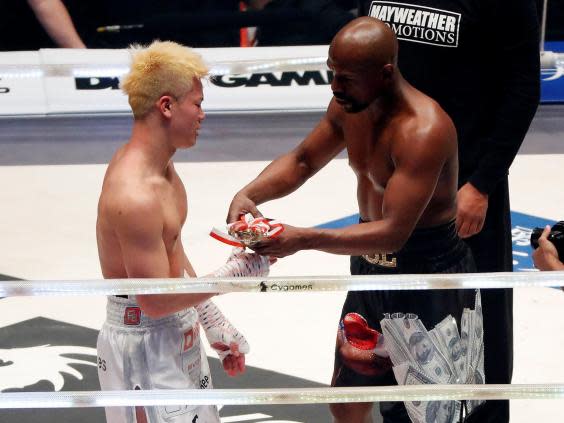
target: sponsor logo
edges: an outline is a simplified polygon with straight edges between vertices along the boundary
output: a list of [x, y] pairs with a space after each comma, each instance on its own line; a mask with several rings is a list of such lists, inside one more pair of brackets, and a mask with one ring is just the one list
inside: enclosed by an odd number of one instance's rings
[[402, 3], [389, 1], [373, 1], [370, 6], [369, 15], [381, 20], [390, 26], [400, 40], [429, 44], [444, 47], [457, 47], [459, 40], [459, 30], [461, 18], [461, 14], [445, 10]]
[[196, 340], [198, 339], [199, 335], [199, 325], [195, 325], [197, 326], [191, 328], [185, 332], [184, 331], [183, 342], [183, 349], [182, 347], [183, 352], [185, 352], [193, 347]]
[[6, 94], [10, 92], [10, 88], [8, 87], [0, 87], [0, 94]]
[[194, 330], [192, 327], [191, 329], [184, 333], [183, 352], [185, 352], [194, 346]]
[[372, 264], [388, 268], [397, 268], [397, 258], [394, 254], [384, 253], [374, 253], [372, 254], [363, 255], [363, 258], [368, 262]]
[[[264, 85], [275, 87], [288, 87], [294, 85], [302, 86], [315, 85], [327, 85], [331, 84], [333, 75], [331, 71], [306, 71], [302, 72], [259, 73], [248, 75], [224, 75], [211, 78], [211, 82], [218, 87], [226, 88], [249, 87], [257, 87]], [[104, 89], [118, 90], [120, 81], [118, 77], [74, 77], [76, 90], [106, 90]]]
[[105, 372], [107, 369], [107, 365], [106, 360], [101, 358], [102, 357], [98, 357], [98, 367], [100, 370]]
[[211, 81], [216, 86], [225, 88], [248, 87], [257, 87], [261, 85], [265, 85], [275, 87], [288, 87], [294, 84], [299, 86], [316, 85], [329, 85], [332, 80], [332, 72], [328, 71], [306, 71], [302, 73], [298, 72], [264, 73], [258, 73], [250, 75], [240, 75], [236, 76], [230, 75], [224, 75], [212, 78]]
[[542, 81], [552, 81], [557, 80], [563, 77], [564, 75], [564, 68], [554, 68], [550, 69], [542, 69], [541, 72], [541, 77]]
[[99, 90], [104, 89], [119, 90], [119, 77], [75, 77], [75, 88], [78, 90]]
[[211, 380], [210, 380], [209, 376], [204, 376], [204, 378], [200, 380], [200, 389], [207, 389], [210, 385]]
[[297, 284], [279, 285], [275, 283], [270, 286], [270, 290], [273, 291], [305, 291], [314, 289], [312, 284]]
[[194, 369], [198, 369], [198, 371], [201, 367], [201, 359], [199, 355], [198, 356], [194, 362], [191, 362], [187, 364], [186, 369], [187, 372], [190, 373], [194, 371]]
[[138, 325], [140, 324], [141, 316], [141, 311], [139, 307], [126, 307], [124, 313], [124, 324], [127, 325]]

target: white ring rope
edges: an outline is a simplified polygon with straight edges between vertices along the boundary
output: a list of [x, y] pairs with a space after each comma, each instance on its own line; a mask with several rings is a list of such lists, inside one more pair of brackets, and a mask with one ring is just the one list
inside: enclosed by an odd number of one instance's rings
[[261, 278], [257, 277], [230, 277], [224, 278], [204, 277], [200, 278], [144, 279], [61, 280], [0, 281], [0, 297], [25, 296], [80, 295], [168, 294], [174, 293], [287, 292], [355, 291], [370, 290], [417, 290], [440, 289], [509, 288], [534, 287], [564, 287], [564, 270], [555, 272], [525, 272], [448, 274], [365, 275], [276, 277]]
[[[130, 63], [126, 60], [105, 65], [98, 63], [89, 63], [31, 64], [18, 64], [0, 63], [0, 78], [26, 78], [76, 76], [86, 75], [91, 76], [99, 75], [106, 76], [122, 76], [128, 72]], [[211, 76], [246, 74], [274, 71], [301, 71], [327, 69], [326, 57], [313, 56], [311, 57], [300, 57], [273, 59], [238, 60], [224, 61], [209, 61], [210, 71]], [[564, 68], [564, 53], [548, 51], [543, 51], [540, 57], [541, 68], [545, 70]]]
[[[122, 76], [129, 71], [129, 62], [124, 59], [123, 63], [100, 64], [86, 63], [34, 64], [14, 64], [0, 63], [0, 78], [23, 78], [79, 76]], [[327, 69], [327, 57], [301, 57], [274, 59], [236, 60], [228, 61], [209, 61], [210, 76], [246, 74], [258, 73], [272, 71], [301, 71]]]
[[63, 408], [129, 406], [186, 405], [244, 405], [301, 404], [400, 401], [488, 400], [545, 399], [564, 399], [564, 384], [552, 384], [518, 385], [426, 385], [371, 387], [337, 388], [250, 389], [219, 389], [205, 390], [197, 389], [175, 390], [121, 391], [36, 392], [0, 393], [0, 409], [13, 408]]

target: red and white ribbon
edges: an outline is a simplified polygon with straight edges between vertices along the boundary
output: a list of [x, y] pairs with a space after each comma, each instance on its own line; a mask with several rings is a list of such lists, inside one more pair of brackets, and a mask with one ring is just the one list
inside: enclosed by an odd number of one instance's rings
[[241, 239], [237, 237], [237, 233], [240, 233], [244, 231], [249, 231], [256, 234], [258, 239], [269, 239], [277, 237], [284, 229], [283, 224], [278, 221], [262, 217], [255, 218], [249, 213], [241, 216], [240, 220], [234, 222], [228, 225], [225, 230], [215, 227], [211, 229], [210, 236], [226, 244], [237, 247], [246, 247], [247, 245]]

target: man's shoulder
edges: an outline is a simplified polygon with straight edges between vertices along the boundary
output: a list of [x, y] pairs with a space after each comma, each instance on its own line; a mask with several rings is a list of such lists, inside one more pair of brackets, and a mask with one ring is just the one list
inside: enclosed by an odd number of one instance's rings
[[422, 157], [427, 156], [449, 156], [457, 149], [457, 138], [455, 126], [450, 118], [438, 104], [428, 97], [429, 101], [425, 101], [425, 107], [415, 109], [413, 113], [407, 113], [399, 118], [395, 122], [393, 131], [396, 149], [396, 154], [400, 152]]
[[421, 92], [420, 96], [412, 106], [412, 109], [402, 117], [401, 122], [397, 127], [398, 131], [406, 136], [424, 141], [433, 141], [456, 142], [456, 130], [451, 118], [437, 102]]
[[157, 194], [151, 185], [136, 178], [130, 178], [124, 177], [118, 174], [113, 174], [106, 180], [101, 196], [101, 204], [108, 216], [118, 217], [127, 219], [149, 214], [154, 214], [162, 208]]

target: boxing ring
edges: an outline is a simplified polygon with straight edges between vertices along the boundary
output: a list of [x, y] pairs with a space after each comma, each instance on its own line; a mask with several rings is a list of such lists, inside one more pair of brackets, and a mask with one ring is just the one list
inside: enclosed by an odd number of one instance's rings
[[[9, 67], [0, 55], [0, 84], [18, 92], [22, 80], [41, 82], [45, 96], [32, 105], [24, 94], [19, 104], [0, 96], [0, 177], [5, 184], [0, 250], [4, 259], [0, 273], [26, 281], [0, 281], [0, 331], [43, 316], [93, 331], [101, 325], [104, 295], [119, 293], [212, 292], [233, 293], [218, 300], [244, 333], [250, 327], [251, 352], [248, 365], [303, 378], [298, 387], [250, 388], [249, 381], [224, 383], [219, 377], [214, 390], [97, 392], [66, 380], [62, 389], [51, 391], [38, 383], [26, 385], [40, 388], [0, 393], [0, 420], [20, 419], [17, 409], [42, 410], [40, 416], [49, 418], [45, 408], [72, 409], [123, 405], [218, 404], [247, 407], [223, 417], [224, 422], [248, 421], [327, 422], [329, 411], [322, 407], [320, 417], [277, 417], [260, 406], [364, 401], [474, 399], [515, 399], [512, 421], [523, 422], [540, 415], [538, 410], [526, 415], [528, 407], [547, 409], [542, 421], [559, 421], [554, 409], [546, 403], [564, 404], [564, 377], [561, 372], [542, 373], [531, 348], [517, 358], [515, 385], [445, 385], [368, 388], [327, 388], [330, 375], [326, 365], [331, 359], [338, 313], [346, 289], [432, 289], [516, 287], [517, 307], [526, 303], [530, 319], [548, 318], [563, 305], [561, 292], [543, 287], [564, 286], [562, 272], [464, 275], [425, 275], [382, 278], [319, 275], [338, 275], [347, 271], [346, 258], [329, 259], [323, 253], [305, 252], [276, 263], [271, 278], [174, 280], [100, 280], [92, 225], [101, 177], [113, 150], [128, 137], [131, 121], [121, 94], [111, 88], [112, 79], [122, 71], [123, 51], [96, 75], [84, 70], [99, 72], [106, 57], [86, 57], [83, 52], [69, 52], [61, 57], [57, 51], [47, 51], [26, 60], [37, 62], [26, 67]], [[217, 266], [226, 256], [226, 249], [206, 236], [211, 226], [223, 220], [230, 193], [254, 175], [273, 157], [290, 149], [320, 119], [329, 94], [323, 66], [322, 49], [279, 50], [282, 62], [263, 56], [234, 60], [239, 52], [215, 52], [216, 74], [270, 72], [282, 80], [278, 72], [317, 72], [307, 86], [292, 84], [287, 97], [272, 109], [271, 85], [258, 85], [256, 98], [240, 97], [240, 92], [222, 103], [226, 90], [244, 87], [222, 88], [210, 83], [205, 89], [209, 111], [196, 148], [176, 155], [179, 172], [193, 196], [190, 203], [207, 205], [190, 213], [185, 235], [188, 254], [201, 274]], [[531, 165], [557, 178], [563, 163], [564, 107], [556, 103], [542, 105], [516, 161], [511, 183], [520, 189], [512, 194], [513, 208], [557, 220], [563, 193], [549, 187], [540, 189], [529, 173]], [[344, 159], [336, 160], [322, 180], [277, 205], [265, 205], [265, 212], [297, 224], [317, 226], [356, 213]], [[96, 96], [78, 97], [75, 78], [86, 78], [94, 85], [108, 82], [109, 87], [88, 91]], [[556, 340], [547, 339], [550, 350], [564, 344], [556, 334], [564, 332], [561, 323], [552, 322]], [[0, 336], [0, 379], [3, 353], [15, 329]], [[310, 314], [317, 316], [307, 323], [318, 332], [314, 337], [298, 324]], [[559, 69], [561, 56], [557, 53], [545, 62], [545, 69]], [[315, 359], [296, 356], [295, 344], [315, 352]], [[549, 356], [536, 352], [550, 366], [563, 367], [554, 359], [564, 348]], [[212, 194], [197, 186], [200, 178], [218, 189]], [[291, 346], [277, 346], [284, 335], [292, 338]], [[536, 340], [529, 325], [519, 333]], [[517, 368], [524, 363], [536, 370], [531, 373]], [[326, 200], [337, 195], [340, 210], [335, 210], [335, 201]], [[289, 310], [296, 310], [297, 317], [281, 315]], [[306, 290], [271, 288], [307, 286]], [[516, 338], [517, 352], [526, 343]], [[305, 96], [312, 99], [306, 106], [299, 99]], [[268, 330], [256, 323], [257, 319], [268, 324]], [[25, 72], [18, 76], [8, 74], [18, 70]], [[35, 345], [18, 340], [15, 345]], [[542, 203], [548, 196], [554, 204]], [[550, 400], [538, 405], [536, 399]]]

